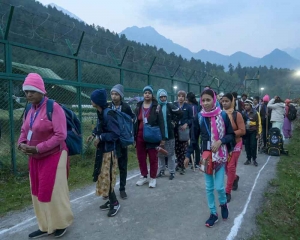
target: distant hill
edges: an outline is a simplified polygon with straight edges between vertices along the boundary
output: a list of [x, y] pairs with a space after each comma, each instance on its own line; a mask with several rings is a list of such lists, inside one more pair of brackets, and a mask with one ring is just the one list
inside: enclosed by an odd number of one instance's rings
[[281, 49], [290, 55], [291, 56], [299, 60], [300, 60], [300, 48], [288, 48], [284, 49]]
[[54, 3], [52, 3], [45, 6], [50, 6], [57, 9], [59, 11], [63, 12], [65, 14], [70, 16], [70, 17], [75, 19], [81, 22], [85, 22], [84, 21], [74, 14], [67, 10], [59, 6]]
[[269, 67], [271, 66], [279, 68], [287, 68], [294, 69], [300, 67], [300, 60], [298, 60], [296, 56], [300, 59], [300, 49], [290, 49], [289, 52], [293, 53], [293, 58], [287, 53], [278, 49], [276, 49], [269, 54], [261, 58], [257, 58], [243, 52], [237, 52], [229, 56], [228, 55], [224, 55], [214, 51], [202, 50], [196, 53], [191, 52], [190, 50], [176, 43], [160, 34], [151, 26], [138, 28], [140, 27], [132, 26], [134, 27], [128, 27], [119, 34], [125, 34], [127, 39], [145, 44], [149, 44], [158, 48], [162, 48], [168, 53], [174, 52], [175, 54], [180, 55], [184, 58], [189, 59], [194, 58], [206, 62], [206, 61], [220, 65], [223, 65], [226, 69], [230, 63], [235, 66], [239, 63], [243, 66], [260, 66], [260, 65]]
[[142, 43], [143, 44], [147, 44], [152, 46], [156, 46], [158, 48], [163, 48], [165, 52], [169, 53], [173, 52], [177, 54], [177, 55], [181, 55], [184, 58], [190, 59], [194, 54], [188, 49], [180, 45], [175, 43], [171, 40], [166, 38], [162, 35], [157, 32], [154, 28], [149, 26], [140, 28], [134, 26], [132, 27], [126, 28], [125, 30], [120, 33], [121, 34], [125, 34], [127, 39]]
[[269, 54], [265, 56], [258, 61], [258, 65], [266, 66], [269, 67], [271, 66], [279, 68], [279, 67], [284, 68], [296, 69], [296, 68], [300, 67], [300, 60], [295, 59], [285, 52], [278, 49], [275, 49]]

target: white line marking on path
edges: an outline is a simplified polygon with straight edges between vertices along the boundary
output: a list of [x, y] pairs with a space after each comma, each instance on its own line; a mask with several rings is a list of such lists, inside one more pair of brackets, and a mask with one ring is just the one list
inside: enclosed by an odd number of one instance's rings
[[[10, 231], [11, 231], [16, 228], [23, 226], [22, 230], [23, 229], [27, 227], [22, 225], [24, 225], [37, 218], [34, 215], [34, 217], [32, 217], [23, 221], [23, 222], [17, 224], [9, 228], [4, 229], [0, 231], [0, 235], [1, 235]], [[93, 192], [91, 192], [85, 195], [74, 199], [69, 202], [73, 203], [81, 199], [89, 196], [96, 193], [95, 192], [94, 190]], [[135, 174], [127, 178], [126, 180], [130, 180], [140, 175], [140, 172], [139, 174]], [[120, 183], [121, 182], [117, 182], [116, 185], [119, 185]], [[17, 230], [14, 232], [18, 232], [18, 230]]]
[[255, 179], [254, 183], [250, 192], [246, 203], [242, 212], [236, 217], [234, 221], [234, 225], [233, 225], [229, 234], [226, 239], [227, 240], [233, 240], [237, 235], [239, 229], [242, 223], [243, 219], [244, 216], [246, 212], [252, 196], [252, 194], [257, 183], [258, 177], [259, 179], [260, 174], [269, 161], [271, 157], [272, 156], [269, 156], [266, 163], [263, 166], [258, 173], [258, 174]]

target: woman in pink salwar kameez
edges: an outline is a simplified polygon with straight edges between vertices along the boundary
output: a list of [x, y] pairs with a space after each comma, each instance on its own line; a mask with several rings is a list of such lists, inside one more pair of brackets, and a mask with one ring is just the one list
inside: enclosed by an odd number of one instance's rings
[[43, 80], [40, 75], [31, 72], [26, 78], [23, 85], [23, 90], [29, 103], [31, 104], [31, 108], [24, 118], [20, 137], [18, 141], [18, 149], [29, 157], [29, 171], [32, 199], [34, 208], [38, 223], [39, 229], [33, 233], [29, 234], [29, 238], [36, 238], [48, 235], [54, 233], [55, 237], [60, 237], [65, 234], [66, 228], [70, 226], [73, 220], [73, 215], [70, 204], [68, 184], [67, 179], [69, 167], [68, 150], [65, 141], [67, 134], [66, 117], [63, 109], [55, 102], [53, 106], [52, 121], [47, 118], [46, 105], [48, 100], [45, 96], [46, 92]]

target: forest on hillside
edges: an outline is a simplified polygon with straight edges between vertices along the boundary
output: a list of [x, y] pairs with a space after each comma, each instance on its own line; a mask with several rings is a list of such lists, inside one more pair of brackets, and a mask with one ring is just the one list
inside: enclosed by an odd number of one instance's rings
[[[76, 52], [81, 36], [84, 31], [82, 44], [78, 54], [78, 58], [110, 65], [117, 66], [121, 63], [124, 53], [127, 52], [121, 67], [147, 73], [155, 57], [154, 65], [151, 70], [151, 74], [169, 77], [176, 72], [174, 79], [180, 79], [186, 81], [192, 76], [189, 82], [204, 86], [209, 85], [216, 89], [218, 87], [214, 77], [218, 78], [220, 82], [224, 81], [219, 89], [223, 91], [231, 91], [237, 86], [245, 83], [245, 77], [250, 78], [259, 76], [259, 85], [265, 89], [263, 93], [276, 94], [285, 97], [299, 94], [296, 85], [300, 81], [300, 77], [296, 77], [293, 71], [286, 69], [268, 68], [264, 66], [256, 67], [234, 66], [230, 64], [226, 73], [223, 66], [214, 64], [196, 59], [185, 59], [173, 53], [167, 54], [163, 49], [159, 49], [154, 46], [145, 45], [132, 41], [127, 40], [125, 35], [120, 36], [116, 33], [97, 25], [88, 25], [68, 16], [54, 8], [45, 6], [34, 0], [0, 0], [0, 33], [4, 34], [11, 4], [15, 7], [8, 39], [10, 41], [32, 46], [70, 56]], [[76, 70], [75, 61], [61, 57], [57, 57], [35, 51], [31, 51], [15, 46], [12, 51], [13, 62], [21, 63], [50, 69], [63, 79], [72, 81], [76, 80]], [[104, 67], [94, 64], [83, 64], [82, 69], [83, 82], [111, 86], [119, 82], [120, 72], [116, 69]], [[139, 89], [146, 85], [147, 81], [146, 76], [134, 73], [124, 72], [124, 87]], [[173, 91], [170, 81], [152, 78], [151, 83], [155, 89], [163, 87], [169, 91]], [[252, 94], [258, 94], [257, 88], [255, 81], [247, 83], [248, 89], [239, 88], [239, 93], [246, 91]], [[0, 62], [4, 57], [4, 45], [0, 45]], [[178, 83], [179, 87], [184, 89], [186, 85]], [[3, 67], [0, 63], [0, 71], [4, 71]]]

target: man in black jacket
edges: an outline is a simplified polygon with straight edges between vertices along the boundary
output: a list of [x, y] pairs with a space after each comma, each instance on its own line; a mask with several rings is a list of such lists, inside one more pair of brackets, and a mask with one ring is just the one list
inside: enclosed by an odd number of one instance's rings
[[[123, 112], [130, 116], [134, 122], [135, 118], [135, 115], [130, 107], [127, 103], [123, 101], [124, 95], [124, 89], [123, 85], [119, 84], [117, 84], [112, 88], [110, 92], [112, 101], [113, 102], [109, 103], [108, 107], [114, 110]], [[119, 189], [121, 198], [126, 200], [127, 196], [125, 190], [127, 174], [128, 156], [128, 151], [127, 147], [121, 147], [120, 152], [121, 155], [118, 159], [118, 163], [120, 175], [120, 187]]]

